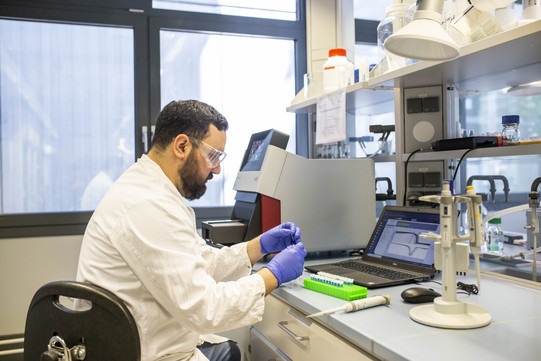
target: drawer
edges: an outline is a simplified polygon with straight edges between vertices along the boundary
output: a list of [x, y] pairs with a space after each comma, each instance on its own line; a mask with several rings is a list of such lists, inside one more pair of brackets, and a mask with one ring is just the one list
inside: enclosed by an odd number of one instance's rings
[[266, 299], [265, 313], [262, 321], [254, 325], [255, 328], [290, 358], [294, 360], [328, 361], [329, 360], [373, 360], [362, 351], [352, 346], [324, 328], [315, 323], [270, 294]]
[[251, 361], [292, 361], [279, 350], [256, 329], [252, 327], [250, 334], [251, 354]]

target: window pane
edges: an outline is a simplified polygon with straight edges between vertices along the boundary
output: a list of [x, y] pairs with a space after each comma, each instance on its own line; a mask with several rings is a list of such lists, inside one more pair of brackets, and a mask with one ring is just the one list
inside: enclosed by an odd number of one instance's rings
[[134, 161], [134, 102], [133, 29], [32, 22], [28, 21], [0, 20], [0, 68], [1, 206], [0, 214], [58, 212], [92, 210], [113, 181]]
[[153, 8], [199, 12], [241, 16], [286, 20], [297, 20], [296, 9], [297, 0], [211, 0], [192, 2], [194, 1], [174, 0], [153, 0], [152, 4]]
[[[541, 95], [534, 96], [510, 97], [505, 89], [488, 92], [474, 93], [464, 92], [464, 98], [461, 102], [460, 113], [465, 115], [461, 125], [463, 135], [492, 135], [501, 132], [502, 128], [501, 120], [503, 115], [516, 114], [520, 116], [520, 131], [522, 139], [541, 136], [541, 105]], [[494, 198], [491, 197], [491, 188], [488, 180], [476, 180], [473, 184], [477, 193], [486, 193], [489, 197], [489, 201], [484, 202], [489, 213], [514, 206], [528, 203], [528, 195], [533, 180], [541, 175], [541, 156], [536, 155], [531, 156], [465, 159], [460, 167], [461, 179], [464, 183], [461, 192], [465, 190], [465, 182], [473, 175], [492, 176], [505, 176], [509, 183], [509, 193], [506, 200], [503, 180], [495, 180], [495, 189]], [[526, 224], [521, 221], [517, 229], [508, 229], [515, 232], [524, 232], [522, 227]], [[506, 223], [505, 228], [510, 227]]]
[[379, 21], [385, 18], [385, 11], [386, 7], [392, 4], [393, 0], [380, 0], [376, 1], [368, 0], [354, 0], [354, 17], [358, 19], [375, 20]]
[[295, 115], [284, 111], [294, 97], [294, 44], [292, 40], [274, 39], [256, 37], [165, 31], [161, 31], [160, 39], [161, 59], [161, 91], [162, 107], [173, 100], [194, 99], [205, 102], [215, 107], [227, 118], [230, 125], [226, 149], [228, 155], [223, 164], [221, 174], [208, 183], [207, 193], [200, 199], [192, 202], [192, 206], [217, 206], [234, 204], [234, 194], [233, 186], [246, 147], [252, 134], [259, 131], [274, 128], [290, 135], [288, 151], [295, 153]]

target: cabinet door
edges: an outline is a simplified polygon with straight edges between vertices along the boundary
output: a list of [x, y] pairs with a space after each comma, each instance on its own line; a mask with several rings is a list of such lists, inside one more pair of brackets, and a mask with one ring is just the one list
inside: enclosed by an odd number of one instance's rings
[[266, 300], [266, 307], [264, 316], [261, 322], [253, 326], [257, 330], [275, 346], [291, 359], [296, 360], [326, 361], [331, 360], [371, 360], [373, 359], [359, 349], [354, 347], [326, 329], [320, 326], [311, 320], [307, 319], [301, 314], [284, 303], [271, 295]]

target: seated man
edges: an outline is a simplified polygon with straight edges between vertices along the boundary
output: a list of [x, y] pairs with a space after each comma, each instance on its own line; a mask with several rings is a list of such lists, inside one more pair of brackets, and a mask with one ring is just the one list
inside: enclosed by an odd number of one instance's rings
[[[196, 100], [170, 102], [158, 116], [152, 147], [148, 155], [144, 155], [118, 179], [97, 207], [86, 229], [80, 255], [77, 280], [96, 284], [113, 292], [123, 300], [133, 315], [138, 327], [141, 343], [142, 361], [159, 360], [241, 360], [238, 348], [233, 342], [225, 342], [217, 345], [201, 341], [200, 335], [225, 331], [249, 325], [261, 320], [264, 310], [264, 297], [281, 284], [294, 279], [302, 274], [306, 252], [300, 238], [300, 229], [292, 223], [286, 223], [272, 229], [250, 241], [219, 249], [209, 247], [197, 233], [194, 212], [184, 201], [200, 198], [205, 192], [207, 181], [220, 172], [220, 164], [225, 156], [226, 132], [228, 124], [225, 118], [211, 106]], [[265, 254], [280, 251], [264, 268], [251, 275], [252, 265]]]

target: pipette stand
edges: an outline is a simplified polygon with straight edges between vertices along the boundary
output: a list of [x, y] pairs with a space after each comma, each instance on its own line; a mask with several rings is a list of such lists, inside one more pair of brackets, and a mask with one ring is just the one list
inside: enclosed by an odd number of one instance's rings
[[420, 197], [421, 200], [440, 204], [440, 235], [433, 233], [424, 233], [420, 236], [440, 242], [442, 281], [442, 296], [435, 298], [434, 302], [428, 305], [418, 306], [410, 310], [410, 316], [413, 320], [423, 324], [442, 328], [461, 329], [467, 329], [476, 328], [488, 325], [491, 321], [491, 317], [487, 310], [475, 304], [458, 301], [456, 296], [457, 292], [456, 284], [457, 260], [456, 243], [475, 238], [475, 231], [461, 236], [457, 235], [457, 203], [472, 201], [470, 197], [458, 195], [452, 195], [451, 188], [449, 181], [444, 182], [441, 196], [426, 196]]

